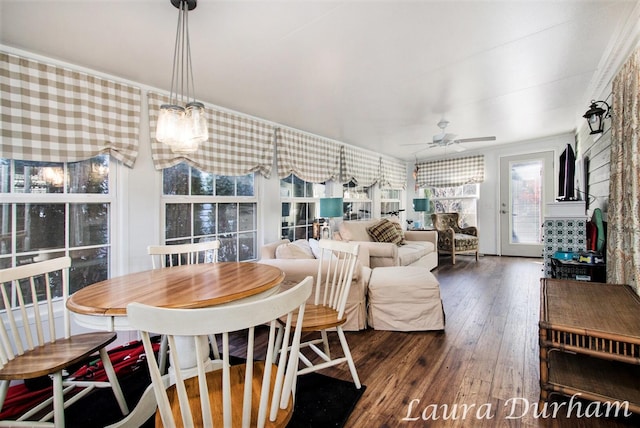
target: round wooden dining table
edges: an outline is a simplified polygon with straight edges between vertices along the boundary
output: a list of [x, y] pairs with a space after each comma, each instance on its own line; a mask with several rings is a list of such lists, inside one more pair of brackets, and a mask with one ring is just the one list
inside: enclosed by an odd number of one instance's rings
[[[199, 308], [217, 305], [240, 303], [252, 299], [262, 298], [277, 292], [285, 274], [278, 268], [263, 264], [248, 262], [220, 262], [178, 266], [134, 273], [112, 278], [88, 286], [74, 293], [67, 301], [67, 307], [78, 324], [95, 329], [112, 330], [132, 330], [126, 318], [126, 308], [129, 303], [135, 302], [169, 308]], [[121, 427], [140, 426], [153, 415], [157, 406], [151, 384], [144, 393], [135, 407], [126, 418], [110, 427]], [[186, 365], [195, 366], [194, 360]]]
[[170, 308], [200, 308], [223, 304], [236, 303], [242, 300], [261, 297], [275, 291], [284, 278], [284, 273], [278, 268], [264, 264], [248, 262], [221, 262], [178, 266], [133, 273], [108, 279], [88, 286], [72, 294], [67, 301], [67, 309], [74, 313], [74, 319], [85, 327], [110, 330], [130, 330], [126, 317], [126, 307], [129, 303], [137, 302], [149, 305]]

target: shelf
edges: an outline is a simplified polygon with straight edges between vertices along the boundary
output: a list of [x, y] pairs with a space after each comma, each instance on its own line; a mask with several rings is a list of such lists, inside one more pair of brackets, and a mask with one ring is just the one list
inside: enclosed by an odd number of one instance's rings
[[594, 401], [607, 402], [621, 401], [629, 401], [629, 410], [635, 413], [640, 413], [640, 388], [638, 388], [638, 382], [640, 378], [640, 366], [601, 359], [584, 355], [551, 350], [549, 354], [549, 377], [548, 382], [540, 386], [550, 392], [556, 392], [568, 396], [579, 394], [583, 398]]

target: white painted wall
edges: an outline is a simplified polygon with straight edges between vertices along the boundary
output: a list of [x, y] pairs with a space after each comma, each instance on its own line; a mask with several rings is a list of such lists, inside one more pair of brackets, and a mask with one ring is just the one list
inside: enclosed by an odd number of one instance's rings
[[[480, 151], [466, 151], [457, 157], [464, 157], [483, 154], [485, 162], [485, 180], [480, 186], [480, 198], [478, 204], [478, 231], [480, 238], [480, 252], [484, 254], [500, 254], [499, 200], [500, 194], [500, 161], [502, 157], [548, 151], [554, 151], [555, 155], [554, 175], [555, 179], [553, 189], [557, 191], [557, 169], [558, 158], [568, 143], [574, 145], [574, 133], [568, 133], [551, 137], [491, 148]], [[417, 197], [414, 190], [415, 182], [412, 176], [413, 165], [408, 165], [407, 170], [408, 177], [407, 182], [407, 198], [406, 202], [407, 212], [407, 218], [417, 218], [417, 214], [412, 210], [412, 198]]]

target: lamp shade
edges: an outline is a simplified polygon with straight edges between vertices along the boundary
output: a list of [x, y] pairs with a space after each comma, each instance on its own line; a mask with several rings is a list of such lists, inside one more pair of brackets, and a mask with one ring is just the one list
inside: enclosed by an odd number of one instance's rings
[[343, 213], [343, 199], [339, 197], [334, 198], [320, 198], [320, 217], [341, 217]]
[[415, 198], [417, 199], [413, 199], [413, 203], [414, 211], [419, 212], [425, 212], [429, 211], [430, 203], [429, 199], [425, 198]]

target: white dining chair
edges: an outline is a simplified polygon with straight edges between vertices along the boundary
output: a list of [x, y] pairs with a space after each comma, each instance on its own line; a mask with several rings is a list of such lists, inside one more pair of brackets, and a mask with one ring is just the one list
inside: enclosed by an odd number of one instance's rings
[[[68, 256], [16, 267], [0, 270], [0, 290], [3, 313], [0, 319], [0, 412], [5, 402], [11, 381], [32, 379], [49, 375], [53, 380], [53, 393], [46, 400], [25, 411], [14, 421], [0, 420], [0, 426], [46, 426], [65, 427], [64, 409], [88, 394], [96, 387], [112, 389], [122, 414], [127, 415], [129, 410], [106, 348], [117, 336], [115, 332], [95, 332], [71, 335], [70, 318], [65, 303], [69, 296], [69, 269], [72, 261]], [[64, 375], [64, 370], [92, 357], [97, 352], [109, 380], [105, 382], [76, 380]], [[55, 299], [53, 288], [60, 288], [62, 299]], [[65, 395], [77, 388], [81, 388], [76, 394], [65, 400]], [[63, 320], [56, 320], [58, 303]], [[53, 411], [48, 411], [52, 403]]]
[[150, 245], [147, 249], [148, 254], [151, 256], [153, 269], [164, 267], [178, 266], [187, 264], [214, 263], [218, 261], [218, 254], [221, 244], [219, 240], [210, 240], [193, 243], [170, 245]]
[[[195, 243], [168, 245], [149, 245], [147, 251], [151, 257], [153, 269], [176, 266], [206, 263], [218, 263], [218, 252], [221, 245], [220, 240], [211, 240]], [[166, 338], [161, 338], [160, 353], [160, 366], [163, 372], [166, 372], [168, 344]], [[219, 358], [219, 352], [216, 338], [212, 335], [209, 339], [214, 358]]]
[[[284, 428], [292, 416], [302, 323], [293, 328], [293, 317], [304, 320], [305, 303], [311, 294], [313, 279], [309, 276], [292, 288], [263, 299], [229, 305], [195, 309], [168, 309], [133, 303], [127, 305], [127, 315], [132, 326], [140, 331], [147, 356], [147, 360], [157, 402], [156, 426], [173, 427], [177, 425], [188, 427], [234, 426], [253, 427], [275, 426]], [[208, 359], [197, 358], [195, 374], [192, 367], [185, 373], [182, 368], [184, 355], [201, 355], [206, 342], [201, 339], [212, 334], [222, 335], [222, 367], [212, 365]], [[172, 374], [163, 376], [153, 352], [150, 332], [159, 332], [167, 337], [174, 370]], [[247, 333], [247, 346], [244, 363], [231, 365], [229, 334]], [[275, 343], [280, 319], [284, 319], [284, 339], [292, 346], [282, 351], [274, 363]], [[256, 340], [256, 334], [264, 329], [268, 325], [266, 352], [262, 355], [264, 348], [262, 341]]]
[[[318, 332], [320, 337], [310, 338], [300, 344], [300, 360], [305, 366], [298, 371], [299, 375], [317, 371], [340, 364], [347, 363], [356, 388], [360, 389], [361, 385], [356, 368], [342, 326], [346, 321], [345, 308], [359, 252], [359, 244], [341, 241], [323, 239], [319, 241], [320, 253], [317, 276], [314, 291], [314, 304], [307, 304], [302, 327], [304, 332]], [[342, 349], [342, 355], [332, 356], [329, 345], [327, 332], [332, 329], [336, 330]]]

